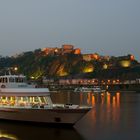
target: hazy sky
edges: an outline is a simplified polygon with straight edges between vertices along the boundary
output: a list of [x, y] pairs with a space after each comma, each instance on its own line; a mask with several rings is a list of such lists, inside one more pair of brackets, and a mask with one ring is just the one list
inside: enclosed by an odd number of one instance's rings
[[73, 44], [76, 48], [80, 47], [83, 53], [92, 53], [96, 52], [102, 55], [113, 55], [117, 56], [121, 55], [134, 54], [139, 61], [140, 59], [140, 0], [0, 0], [0, 55], [4, 56], [9, 55], [13, 55], [20, 52], [32, 50], [40, 48], [49, 47], [61, 47], [62, 44]]

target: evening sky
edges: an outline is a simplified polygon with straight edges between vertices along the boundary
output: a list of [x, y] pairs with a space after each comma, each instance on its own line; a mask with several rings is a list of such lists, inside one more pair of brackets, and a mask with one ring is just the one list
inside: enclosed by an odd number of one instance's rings
[[1, 0], [0, 3], [0, 55], [5, 56], [10, 56], [14, 54], [46, 47], [61, 47], [62, 44], [73, 44], [77, 48], [81, 48], [82, 53], [94, 53], [96, 52], [102, 55], [113, 55], [118, 56], [130, 54], [134, 54], [139, 61], [140, 59], [140, 0]]

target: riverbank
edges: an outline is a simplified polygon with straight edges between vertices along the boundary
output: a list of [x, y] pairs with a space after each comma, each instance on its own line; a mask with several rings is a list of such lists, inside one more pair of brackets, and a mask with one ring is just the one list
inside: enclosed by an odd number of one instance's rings
[[[101, 89], [105, 90], [106, 91], [112, 91], [117, 92], [115, 91], [128, 92], [140, 92], [140, 84], [113, 84], [115, 85], [111, 84], [109, 85], [100, 85]], [[64, 85], [56, 84], [54, 85], [49, 85], [50, 92], [51, 91], [74, 91], [74, 89], [78, 87], [82, 87], [82, 86], [91, 88], [95, 86], [96, 85]]]

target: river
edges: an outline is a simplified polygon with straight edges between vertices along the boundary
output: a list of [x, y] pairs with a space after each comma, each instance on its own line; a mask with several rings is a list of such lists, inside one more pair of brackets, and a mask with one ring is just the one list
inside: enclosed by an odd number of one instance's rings
[[70, 140], [74, 139], [79, 140], [132, 140], [130, 139], [136, 140], [140, 140], [140, 93], [125, 92], [127, 93], [116, 92], [108, 93], [110, 92], [99, 94], [101, 93], [80, 93], [64, 92], [55, 93], [51, 94], [52, 99], [54, 103], [70, 103], [84, 105], [90, 105], [93, 107], [90, 112], [87, 113], [73, 128], [59, 127], [50, 126], [24, 123], [4, 121], [0, 120], [0, 139], [5, 138], [5, 140]]

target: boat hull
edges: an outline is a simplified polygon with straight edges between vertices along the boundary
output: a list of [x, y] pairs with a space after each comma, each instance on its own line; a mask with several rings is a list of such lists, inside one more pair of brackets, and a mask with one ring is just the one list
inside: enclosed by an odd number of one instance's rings
[[78, 121], [90, 110], [89, 108], [77, 109], [27, 109], [9, 108], [0, 108], [0, 119], [11, 120], [18, 121], [35, 122], [41, 123], [58, 124], [66, 124], [73, 125]]

